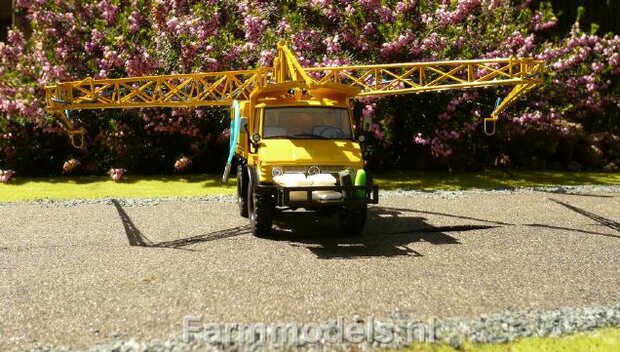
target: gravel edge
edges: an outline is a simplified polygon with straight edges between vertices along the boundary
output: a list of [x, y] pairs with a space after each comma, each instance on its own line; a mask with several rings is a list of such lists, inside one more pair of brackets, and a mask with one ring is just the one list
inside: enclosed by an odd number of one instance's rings
[[[620, 185], [583, 185], [579, 186], [551, 186], [529, 187], [509, 188], [487, 189], [475, 189], [448, 191], [444, 190], [428, 191], [395, 189], [397, 190], [380, 190], [379, 198], [408, 197], [454, 199], [482, 193], [501, 194], [526, 193], [537, 192], [560, 194], [586, 194], [594, 192], [620, 193]], [[29, 204], [46, 207], [69, 207], [73, 206], [94, 204], [113, 205], [112, 200], [116, 200], [120, 205], [128, 207], [143, 206], [155, 206], [165, 202], [173, 201], [182, 202], [213, 203], [235, 203], [237, 200], [235, 195], [212, 195], [210, 196], [194, 196], [160, 197], [127, 198], [119, 197], [109, 197], [93, 199], [81, 199], [61, 200], [49, 199], [45, 198], [36, 200], [12, 202], [0, 202], [0, 207], [18, 204]]]
[[[609, 327], [620, 327], [620, 301], [612, 305], [576, 308], [566, 307], [550, 310], [517, 310], [508, 308], [497, 314], [485, 314], [475, 317], [457, 317], [433, 319], [434, 329], [434, 339], [429, 340], [427, 329], [424, 342], [434, 342], [445, 343], [457, 349], [461, 348], [465, 342], [478, 343], [505, 343], [528, 337], [557, 337]], [[322, 340], [317, 343], [305, 343], [303, 340], [297, 343], [279, 344], [257, 341], [234, 341], [229, 344], [210, 344], [201, 339], [193, 339], [185, 343], [181, 333], [172, 337], [143, 340], [114, 334], [105, 340], [90, 347], [90, 352], [171, 351], [269, 351], [273, 350], [294, 351], [371, 351], [387, 348], [391, 349], [407, 347], [411, 341], [407, 336], [408, 324], [424, 324], [428, 327], [431, 320], [424, 321], [413, 319], [397, 311], [385, 320], [373, 320], [375, 329], [381, 324], [389, 324], [394, 338], [389, 343], [369, 342], [365, 340], [358, 344], [345, 342], [333, 343]], [[33, 341], [26, 351], [75, 351], [70, 348], [46, 345]], [[345, 323], [366, 323], [359, 316], [354, 316], [350, 319], [345, 319]], [[318, 324], [322, 327], [333, 326], [334, 320]]]

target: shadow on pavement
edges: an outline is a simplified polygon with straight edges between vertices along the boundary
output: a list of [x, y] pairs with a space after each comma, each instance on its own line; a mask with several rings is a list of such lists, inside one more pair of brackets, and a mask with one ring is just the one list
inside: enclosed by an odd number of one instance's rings
[[118, 212], [124, 227], [130, 246], [141, 246], [146, 247], [153, 246], [153, 242], [146, 237], [141, 232], [135, 225], [129, 216], [122, 207], [120, 203], [115, 199], [110, 200], [116, 208]]
[[[434, 226], [427, 223], [425, 218], [406, 216], [402, 210], [392, 208], [371, 207], [368, 214], [367, 226], [363, 234], [357, 237], [343, 237], [340, 232], [336, 218], [292, 213], [283, 221], [275, 220], [273, 234], [266, 240], [285, 241], [292, 246], [305, 246], [320, 258], [335, 258], [411, 256], [422, 256], [416, 251], [406, 246], [412, 243], [423, 241], [436, 245], [459, 244], [459, 240], [445, 233], [485, 229], [496, 227], [487, 225], [470, 225]], [[135, 246], [155, 248], [190, 249], [185, 247], [201, 243], [249, 234], [249, 226], [240, 226], [176, 240], [155, 243], [147, 238], [136, 226], [118, 201], [112, 200], [122, 221], [130, 246]]]
[[620, 238], [620, 235], [616, 235], [605, 233], [584, 230], [565, 227], [555, 226], [543, 224], [528, 224], [524, 226], [526, 226], [544, 228], [548, 229], [559, 230], [577, 232], [585, 234], [590, 234], [616, 238]]
[[461, 244], [457, 239], [445, 233], [466, 231], [492, 228], [497, 226], [481, 225], [434, 226], [427, 223], [425, 218], [407, 216], [397, 209], [380, 207], [373, 207], [369, 209], [367, 224], [363, 234], [357, 237], [345, 237], [341, 235], [337, 221], [334, 216], [329, 218], [291, 213], [286, 222], [275, 221], [276, 227], [269, 239], [288, 242], [291, 246], [300, 247], [305, 247], [321, 259], [369, 257], [421, 256], [423, 255], [407, 246], [413, 243], [424, 241], [434, 245]]
[[549, 199], [553, 202], [573, 211], [590, 219], [606, 227], [616, 231], [620, 231], [620, 223], [610, 219], [608, 219], [599, 215], [585, 210], [574, 206], [570, 204], [554, 199]]
[[176, 240], [161, 242], [154, 245], [152, 247], [168, 248], [172, 248], [179, 249], [183, 247], [195, 244], [207, 242], [217, 240], [229, 238], [248, 234], [250, 233], [249, 226], [241, 226], [212, 232], [206, 234], [189, 237]]
[[[340, 232], [339, 225], [336, 217], [324, 217], [299, 213], [290, 213], [284, 220], [275, 218], [273, 234], [267, 240], [282, 241], [296, 247], [305, 247], [318, 257], [324, 259], [341, 258], [413, 256], [423, 255], [407, 246], [414, 242], [426, 242], [434, 245], [461, 244], [458, 240], [446, 233], [488, 229], [503, 226], [519, 226], [515, 224], [447, 213], [377, 206], [369, 208], [367, 223], [363, 234], [357, 237], [345, 237]], [[130, 246], [193, 250], [187, 247], [196, 244], [250, 234], [250, 226], [240, 226], [176, 240], [155, 243], [148, 239], [135, 225], [117, 200], [112, 200], [122, 221]], [[612, 230], [620, 231], [620, 223], [558, 200], [550, 199], [551, 201], [588, 218]], [[441, 216], [485, 224], [470, 224], [442, 226], [430, 225], [423, 216], [411, 216], [424, 214]], [[619, 235], [541, 224], [522, 224], [526, 226], [577, 232], [588, 234], [619, 238]]]
[[241, 226], [209, 233], [176, 240], [154, 243], [145, 236], [136, 226], [117, 200], [113, 199], [112, 201], [118, 212], [124, 227], [130, 246], [136, 246], [158, 248], [187, 249], [182, 247], [184, 247], [199, 243], [200, 243], [243, 235], [250, 233], [249, 226]]
[[387, 207], [383, 207], [383, 209], [401, 212], [402, 213], [414, 213], [432, 215], [436, 215], [465, 220], [469, 220], [486, 223], [498, 225], [510, 226], [514, 226], [515, 224], [496, 221], [466, 216], [457, 215], [446, 213], [438, 212], [426, 211], [411, 209], [401, 208]]
[[563, 195], [577, 196], [586, 197], [607, 198], [616, 198], [620, 196], [612, 195], [593, 194], [587, 193], [571, 192], [564, 190], [545, 190], [540, 192]]

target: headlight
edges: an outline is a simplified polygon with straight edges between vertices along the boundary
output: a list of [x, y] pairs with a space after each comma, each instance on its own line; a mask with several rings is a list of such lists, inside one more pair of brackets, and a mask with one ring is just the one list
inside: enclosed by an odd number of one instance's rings
[[283, 174], [283, 169], [280, 167], [273, 167], [272, 170], [272, 176], [277, 177], [275, 176], [279, 176]]

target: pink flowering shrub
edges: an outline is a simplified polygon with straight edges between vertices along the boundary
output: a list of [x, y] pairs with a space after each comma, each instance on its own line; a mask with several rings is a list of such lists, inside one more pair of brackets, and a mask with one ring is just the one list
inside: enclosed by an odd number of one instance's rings
[[115, 182], [122, 182], [124, 178], [125, 172], [126, 174], [126, 169], [120, 168], [111, 168], [108, 172], [109, 175], [111, 179]]
[[[384, 0], [304, 0], [280, 2], [241, 0], [236, 2], [160, 0], [96, 0], [74, 1], [50, 0], [17, 0], [17, 10], [32, 26], [29, 38], [17, 28], [11, 30], [7, 41], [0, 46], [0, 167], [11, 167], [25, 174], [60, 173], [65, 159], [77, 153], [67, 142], [58, 123], [45, 111], [42, 87], [53, 82], [81, 79], [88, 76], [100, 78], [242, 69], [272, 64], [277, 41], [287, 39], [304, 66], [503, 57], [512, 55], [533, 56], [546, 60], [549, 73], [544, 87], [532, 93], [503, 114], [496, 137], [488, 138], [481, 133], [481, 121], [492, 111], [495, 98], [507, 94], [507, 89], [458, 91], [368, 100], [364, 114], [374, 118], [364, 149], [371, 166], [415, 167], [437, 165], [453, 168], [474, 168], [491, 163], [503, 154], [516, 165], [530, 166], [527, 156], [559, 160], [564, 167], [579, 157], [580, 144], [590, 145], [589, 134], [602, 131], [619, 132], [620, 90], [620, 36], [602, 35], [576, 27], [559, 37], [552, 31], [557, 21], [550, 4], [533, 5], [531, 0]], [[178, 155], [187, 155], [194, 171], [217, 171], [224, 165], [226, 114], [220, 108], [81, 111], [71, 114], [87, 131], [86, 150], [78, 157], [83, 173], [102, 173], [117, 164], [138, 173], [163, 172], [175, 167]], [[604, 149], [602, 160], [617, 160], [617, 155]]]

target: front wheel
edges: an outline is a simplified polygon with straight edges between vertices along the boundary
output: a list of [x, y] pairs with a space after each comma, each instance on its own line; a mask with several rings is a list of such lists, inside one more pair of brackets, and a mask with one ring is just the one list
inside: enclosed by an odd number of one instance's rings
[[361, 205], [347, 206], [340, 209], [339, 214], [339, 221], [341, 230], [344, 235], [353, 237], [354, 236], [359, 236], [362, 232], [365, 226], [367, 215], [367, 204], [363, 204]]
[[268, 237], [271, 233], [274, 209], [274, 201], [271, 195], [254, 194], [251, 185], [248, 188], [248, 213], [250, 221], [251, 229], [252, 234], [257, 237]]

